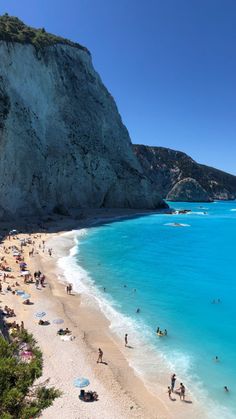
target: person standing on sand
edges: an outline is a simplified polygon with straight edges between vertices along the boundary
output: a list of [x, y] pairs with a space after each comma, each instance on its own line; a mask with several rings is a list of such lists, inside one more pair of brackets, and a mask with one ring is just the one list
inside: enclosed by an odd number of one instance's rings
[[176, 379], [176, 374], [173, 374], [171, 377], [171, 391], [174, 392], [174, 390]]
[[170, 400], [171, 398], [171, 393], [172, 391], [170, 386], [168, 386], [168, 391], [167, 392], [169, 396]]
[[125, 347], [127, 347], [128, 343], [128, 334], [125, 334]]
[[98, 356], [97, 363], [102, 363], [103, 362], [102, 357], [103, 359], [103, 352], [100, 347], [98, 350]]
[[178, 390], [176, 391], [179, 391], [180, 400], [183, 400], [184, 402], [185, 398], [185, 387], [182, 382], [181, 384], [180, 382], [180, 386]]

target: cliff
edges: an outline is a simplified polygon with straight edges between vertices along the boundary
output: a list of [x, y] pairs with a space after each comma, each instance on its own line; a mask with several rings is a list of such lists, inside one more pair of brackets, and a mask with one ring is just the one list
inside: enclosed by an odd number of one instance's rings
[[197, 202], [210, 202], [211, 200], [208, 194], [196, 180], [191, 178], [186, 178], [176, 183], [172, 189], [169, 192], [166, 197], [167, 200], [171, 201], [175, 201], [182, 202], [180, 201]]
[[146, 177], [141, 166], [133, 152], [129, 134], [120, 117], [115, 102], [93, 67], [90, 54], [85, 47], [46, 33], [44, 29], [37, 30], [26, 26], [18, 19], [3, 15], [0, 19], [0, 130], [0, 216], [28, 214], [47, 213], [55, 208], [102, 207], [158, 208], [167, 206], [157, 192], [157, 188], [153, 188], [152, 181]]
[[[227, 200], [236, 199], [236, 176], [224, 172], [211, 167], [199, 164], [186, 154], [182, 152], [177, 151], [162, 147], [152, 147], [141, 145], [134, 145], [133, 149], [147, 177], [152, 180], [155, 185], [156, 189], [160, 192], [163, 197], [173, 197], [170, 199], [178, 201], [177, 194], [175, 199], [173, 194], [169, 194], [177, 183], [186, 179], [190, 178], [196, 181], [199, 185], [196, 190], [196, 183], [190, 182], [185, 182], [178, 185], [178, 189], [173, 190], [175, 193], [181, 189], [181, 200], [199, 201], [198, 189], [199, 192], [199, 186], [203, 188], [201, 192], [207, 193], [204, 200]], [[191, 193], [191, 200], [189, 192], [191, 184], [194, 188]], [[183, 193], [186, 187], [186, 194]]]

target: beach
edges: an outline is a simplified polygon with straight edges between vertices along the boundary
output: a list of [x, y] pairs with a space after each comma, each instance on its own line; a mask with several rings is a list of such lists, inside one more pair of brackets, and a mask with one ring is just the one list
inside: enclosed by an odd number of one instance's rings
[[[45, 287], [36, 290], [35, 284], [23, 284], [23, 279], [20, 275], [19, 269], [11, 252], [6, 255], [7, 264], [11, 268], [14, 279], [6, 278], [1, 297], [1, 306], [7, 305], [15, 310], [17, 322], [23, 321], [26, 329], [34, 335], [43, 353], [44, 361], [44, 373], [40, 383], [50, 378], [50, 384], [61, 390], [63, 394], [56, 400], [52, 406], [43, 412], [42, 418], [55, 418], [58, 414], [62, 418], [155, 418], [166, 419], [174, 417], [180, 419], [205, 417], [205, 413], [196, 402], [190, 403], [181, 403], [177, 394], [175, 403], [168, 399], [167, 388], [171, 378], [166, 376], [166, 385], [161, 396], [156, 397], [145, 385], [130, 366], [124, 354], [123, 347], [123, 342], [119, 341], [109, 328], [109, 321], [100, 310], [98, 304], [86, 304], [86, 299], [83, 295], [72, 292], [72, 296], [65, 292], [66, 280], [58, 266], [58, 258], [69, 253], [73, 243], [69, 232], [74, 229], [86, 228], [107, 219], [122, 217], [138, 216], [137, 212], [128, 211], [96, 212], [90, 211], [90, 214], [81, 220], [64, 217], [55, 216], [53, 220], [49, 220], [38, 226], [34, 223], [27, 227], [29, 232], [25, 233], [23, 226], [22, 233], [5, 239], [1, 246], [1, 252], [3, 256], [3, 246], [7, 247], [17, 245], [20, 239], [30, 237], [34, 242], [34, 256], [29, 256], [32, 245], [24, 247], [24, 259], [30, 272], [41, 271], [46, 277]], [[99, 401], [87, 404], [79, 399], [79, 389], [74, 387], [73, 383], [75, 379], [82, 376], [89, 378], [90, 384], [88, 388], [98, 393]], [[28, 306], [24, 305], [20, 296], [5, 291], [7, 284], [11, 284], [17, 280], [20, 284], [20, 288], [30, 294], [30, 300], [34, 303]], [[57, 330], [61, 327], [68, 327], [74, 340], [64, 341], [57, 334]], [[34, 314], [41, 311], [46, 313], [44, 319], [51, 323], [46, 326], [40, 326]], [[100, 346], [103, 351], [104, 364], [97, 364], [98, 350]], [[63, 326], [54, 323], [54, 319], [64, 319]], [[47, 251], [52, 248], [52, 257]], [[45, 249], [43, 249], [42, 241], [45, 241]]]

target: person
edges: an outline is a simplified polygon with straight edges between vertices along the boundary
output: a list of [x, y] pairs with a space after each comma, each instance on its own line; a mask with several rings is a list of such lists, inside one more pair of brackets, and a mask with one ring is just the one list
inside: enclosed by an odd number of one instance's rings
[[136, 313], [140, 313], [140, 309], [138, 308], [137, 307]]
[[224, 388], [225, 392], [229, 392], [229, 390], [227, 386], [224, 386]]
[[174, 392], [174, 390], [176, 379], [176, 374], [174, 374], [176, 373], [172, 374], [171, 379], [171, 391]]
[[180, 400], [183, 400], [184, 402], [185, 398], [185, 387], [182, 382], [181, 384], [180, 382], [180, 386], [178, 390], [179, 392]]
[[160, 328], [158, 326], [156, 331], [157, 335], [160, 331]]
[[98, 356], [97, 363], [102, 363], [103, 362], [102, 357], [103, 359], [103, 352], [100, 347], [98, 350]]
[[24, 329], [24, 323], [25, 322], [21, 321], [20, 330], [23, 331], [24, 331], [25, 327]]
[[171, 388], [172, 387], [168, 386], [168, 392], [167, 390], [170, 400], [171, 398]]
[[217, 364], [219, 361], [219, 360], [218, 356], [215, 356], [214, 360]]
[[0, 292], [2, 292], [2, 283], [0, 281]]
[[128, 334], [125, 334], [125, 348], [127, 346], [128, 342]]
[[164, 330], [164, 335], [167, 336], [167, 329]]

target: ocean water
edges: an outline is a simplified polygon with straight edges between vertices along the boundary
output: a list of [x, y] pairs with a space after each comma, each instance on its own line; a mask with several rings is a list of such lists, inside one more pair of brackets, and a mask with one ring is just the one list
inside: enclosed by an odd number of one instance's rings
[[[125, 350], [130, 363], [156, 394], [162, 394], [169, 382], [169, 374], [173, 372], [187, 385], [189, 399], [197, 399], [204, 404], [211, 418], [236, 418], [236, 245], [236, 202], [218, 202], [209, 204], [175, 203], [174, 208], [190, 208], [193, 213], [182, 215], [173, 215], [157, 214], [126, 220], [119, 220], [75, 233], [76, 243], [69, 257], [60, 259], [69, 281], [73, 281], [76, 290], [88, 293], [92, 293], [111, 322], [111, 328], [123, 341], [124, 333], [128, 333], [129, 344], [132, 348]], [[158, 326], [162, 330], [167, 329], [168, 337], [158, 337], [155, 332]], [[230, 389], [229, 393], [224, 392], [225, 384]], [[215, 355], [219, 357], [219, 362], [214, 362]], [[135, 313], [138, 307], [141, 313]]]

